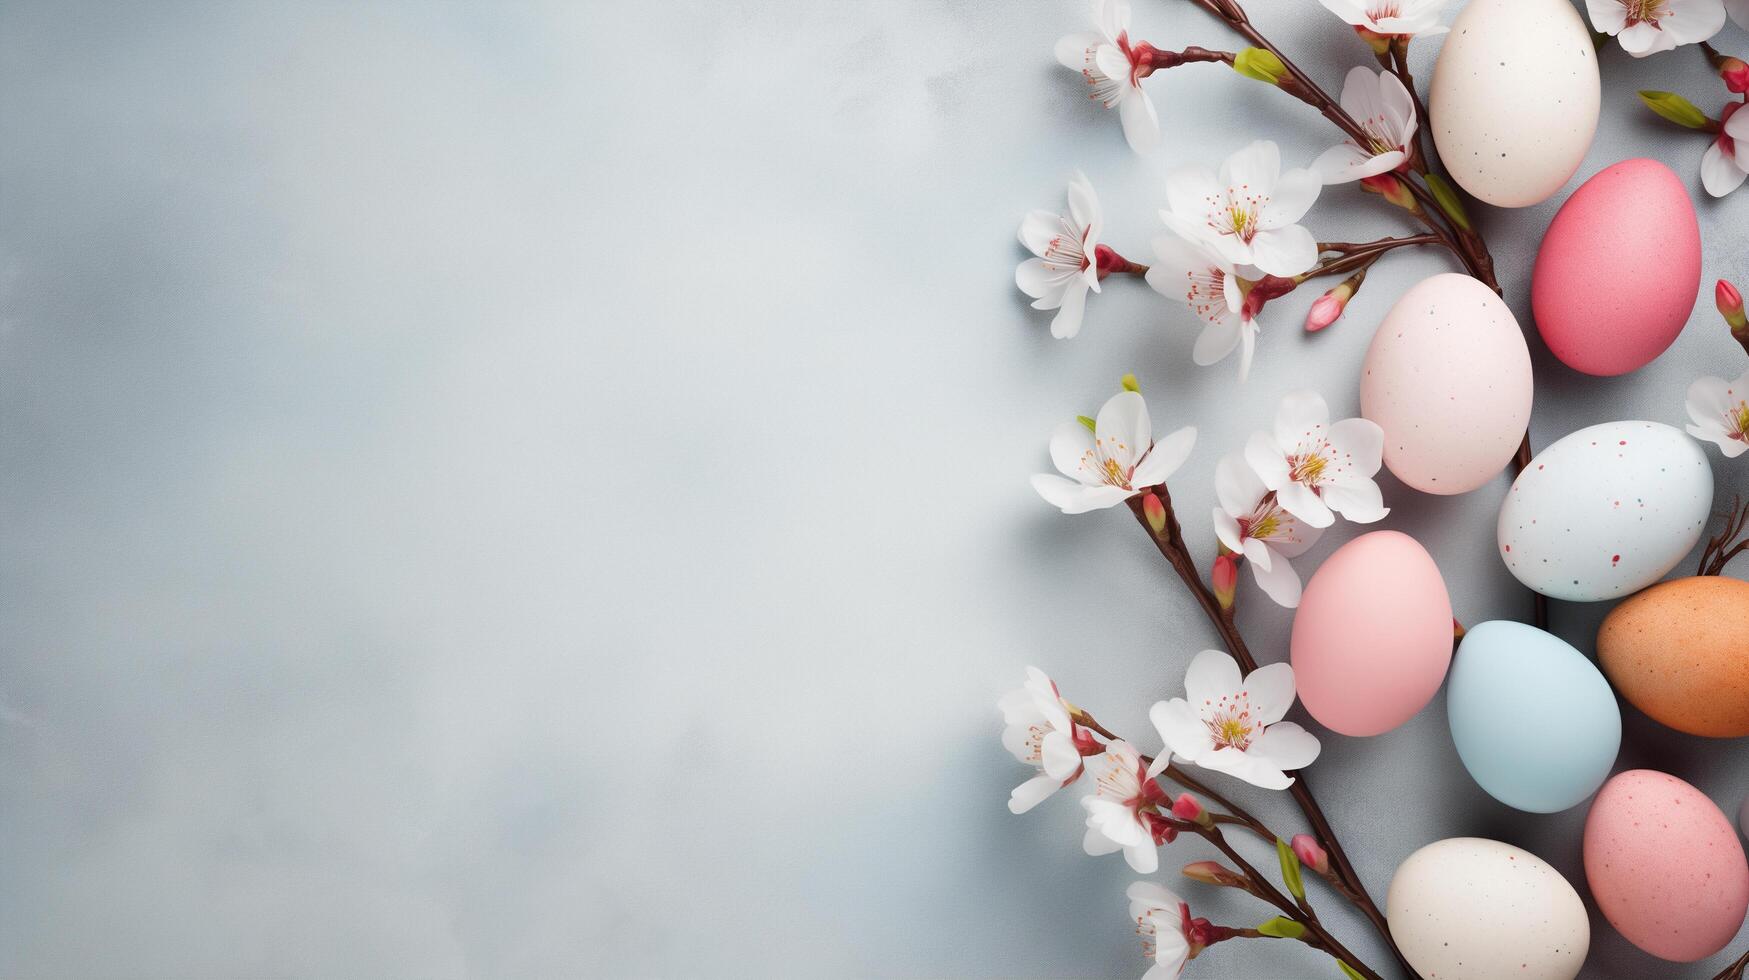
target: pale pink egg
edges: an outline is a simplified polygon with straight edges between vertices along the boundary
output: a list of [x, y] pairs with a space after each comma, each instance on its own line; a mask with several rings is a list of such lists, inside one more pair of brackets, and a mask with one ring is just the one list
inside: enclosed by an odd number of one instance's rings
[[1632, 770], [1616, 775], [1604, 785], [1592, 803], [1583, 832], [1583, 861], [1591, 891], [1603, 915], [1630, 942], [1656, 957], [1675, 962], [1697, 961], [1723, 949], [1737, 933], [1749, 908], [1749, 862], [1730, 819], [1701, 791], [1674, 776], [1651, 770]]
[[1451, 273], [1432, 276], [1411, 287], [1390, 310], [1375, 333], [1363, 363], [1360, 398], [1362, 416], [1378, 424], [1384, 432], [1383, 464], [1404, 483], [1423, 492], [1446, 495], [1464, 493], [1482, 486], [1499, 474], [1514, 457], [1530, 417], [1532, 404], [1532, 366], [1523, 333], [1505, 301], [1474, 277]]
[[1386, 732], [1404, 723], [1430, 701], [1441, 685], [1450, 664], [1453, 641], [1452, 610], [1445, 583], [1430, 554], [1410, 536], [1394, 531], [1375, 531], [1353, 539], [1331, 554], [1306, 585], [1292, 625], [1290, 655], [1300, 699], [1312, 717], [1329, 729], [1345, 735], [1368, 736]]
[[1590, 375], [1615, 376], [1643, 367], [1671, 345], [1689, 318], [1700, 290], [1701, 250], [1698, 223], [1684, 183], [1666, 165], [1650, 159], [1630, 159], [1604, 169], [1582, 184], [1559, 210], [1546, 233], [1534, 267], [1532, 301], [1535, 324], [1552, 353], [1568, 366]]

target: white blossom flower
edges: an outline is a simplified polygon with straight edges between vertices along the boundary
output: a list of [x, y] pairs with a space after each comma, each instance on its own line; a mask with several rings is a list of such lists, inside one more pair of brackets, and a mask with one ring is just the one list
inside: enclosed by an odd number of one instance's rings
[[1306, 768], [1316, 759], [1321, 748], [1317, 738], [1295, 723], [1281, 721], [1296, 698], [1292, 666], [1286, 663], [1266, 664], [1242, 679], [1237, 662], [1225, 652], [1204, 650], [1191, 661], [1185, 679], [1186, 697], [1154, 704], [1149, 715], [1167, 745], [1155, 761], [1150, 774], [1163, 770], [1169, 754], [1207, 769], [1225, 773], [1266, 789], [1283, 790], [1294, 782], [1284, 771]]
[[1312, 267], [1318, 256], [1317, 242], [1309, 231], [1297, 223], [1314, 203], [1322, 187], [1319, 179], [1310, 170], [1298, 169], [1282, 172], [1278, 145], [1270, 141], [1255, 141], [1232, 155], [1215, 172], [1205, 167], [1182, 167], [1167, 175], [1166, 188], [1170, 211], [1162, 214], [1168, 225], [1182, 234], [1203, 236], [1234, 265], [1253, 265], [1266, 274], [1285, 277], [1297, 275]]
[[1067, 187], [1068, 213], [1064, 215], [1037, 209], [1025, 216], [1019, 230], [1019, 239], [1035, 256], [1024, 261], [1016, 268], [1016, 285], [1034, 300], [1033, 309], [1059, 311], [1052, 323], [1052, 335], [1060, 339], [1073, 338], [1080, 330], [1088, 290], [1100, 291], [1096, 252], [1103, 223], [1102, 212], [1096, 195], [1085, 176], [1077, 172]]
[[1161, 804], [1170, 805], [1170, 799], [1147, 770], [1135, 749], [1126, 742], [1119, 740], [1107, 743], [1105, 755], [1101, 756], [1095, 795], [1086, 797], [1081, 801], [1088, 814], [1083, 845], [1087, 854], [1097, 856], [1122, 851], [1130, 867], [1138, 873], [1151, 874], [1158, 868], [1157, 846], [1177, 835], [1159, 811]]
[[[1176, 233], [1153, 238], [1156, 260], [1144, 277], [1150, 286], [1161, 294], [1185, 304], [1205, 324], [1193, 347], [1193, 360], [1199, 365], [1212, 365], [1226, 358], [1236, 347], [1240, 352], [1239, 375], [1241, 383], [1246, 379], [1252, 361], [1259, 325], [1252, 310], [1245, 306], [1240, 270], [1205, 238], [1174, 222], [1167, 211], [1161, 214]], [[1247, 266], [1243, 271], [1262, 276]]]
[[1152, 441], [1150, 414], [1140, 393], [1125, 390], [1107, 401], [1100, 410], [1091, 430], [1080, 421], [1062, 423], [1054, 432], [1050, 441], [1051, 458], [1063, 476], [1039, 473], [1032, 478], [1032, 486], [1048, 502], [1070, 515], [1111, 507], [1165, 481], [1182, 465], [1194, 446], [1196, 431], [1193, 427], [1182, 427], [1157, 444]]
[[1081, 73], [1089, 86], [1091, 98], [1106, 108], [1117, 107], [1127, 142], [1137, 153], [1147, 153], [1159, 144], [1161, 131], [1155, 106], [1142, 87], [1136, 59], [1129, 39], [1130, 7], [1128, 0], [1091, 0], [1092, 18], [1096, 31], [1067, 35], [1056, 42], [1055, 53], [1058, 61], [1067, 68]]
[[1722, 115], [1723, 129], [1704, 153], [1701, 164], [1701, 175], [1704, 189], [1713, 197], [1722, 197], [1736, 190], [1749, 174], [1749, 135], [1749, 115], [1739, 115], [1738, 111], [1745, 103], [1730, 100], [1726, 105]]
[[1039, 669], [1027, 667], [1028, 678], [1023, 687], [1007, 694], [998, 702], [1005, 721], [1002, 743], [1016, 759], [1039, 770], [1038, 774], [1012, 791], [1008, 809], [1017, 814], [1026, 812], [1062, 788], [1074, 783], [1083, 772], [1082, 750], [1094, 751], [1096, 745], [1088, 731], [1075, 726], [1054, 682]]
[[1592, 24], [1597, 31], [1616, 37], [1622, 48], [1635, 58], [1710, 39], [1722, 28], [1727, 15], [1722, 0], [1585, 0]]
[[1191, 953], [1191, 941], [1185, 930], [1190, 915], [1187, 903], [1162, 885], [1151, 881], [1136, 881], [1125, 892], [1130, 901], [1129, 912], [1136, 925], [1137, 934], [1142, 938], [1143, 954], [1154, 963], [1144, 975], [1143, 980], [1177, 980], [1182, 974]]
[[1360, 524], [1381, 520], [1389, 511], [1383, 504], [1381, 490], [1373, 479], [1382, 462], [1383, 431], [1377, 424], [1359, 417], [1329, 424], [1329, 410], [1323, 398], [1314, 392], [1302, 391], [1285, 395], [1278, 409], [1273, 433], [1254, 432], [1245, 448], [1245, 459], [1285, 510], [1317, 529], [1333, 524], [1334, 512]]
[[1712, 376], [1703, 376], [1692, 384], [1687, 393], [1687, 410], [1694, 423], [1686, 426], [1687, 431], [1698, 439], [1716, 444], [1727, 458], [1734, 458], [1749, 450], [1749, 371], [1732, 381]]
[[1345, 183], [1389, 172], [1402, 166], [1409, 160], [1418, 123], [1411, 95], [1397, 76], [1389, 72], [1376, 72], [1364, 67], [1354, 67], [1347, 75], [1340, 99], [1341, 107], [1357, 121], [1370, 139], [1365, 147], [1350, 139], [1326, 151], [1315, 160], [1312, 167], [1326, 185]]
[[1289, 562], [1312, 546], [1323, 533], [1286, 511], [1268, 490], [1239, 453], [1230, 453], [1218, 462], [1215, 471], [1216, 491], [1220, 506], [1213, 510], [1213, 523], [1219, 540], [1230, 552], [1243, 555], [1251, 567], [1258, 585], [1277, 603], [1288, 608], [1297, 608], [1301, 594], [1301, 580]]
[[1450, 29], [1439, 24], [1439, 18], [1449, 0], [1321, 0], [1324, 6], [1351, 26], [1382, 36], [1393, 37], [1427, 36], [1445, 33]]

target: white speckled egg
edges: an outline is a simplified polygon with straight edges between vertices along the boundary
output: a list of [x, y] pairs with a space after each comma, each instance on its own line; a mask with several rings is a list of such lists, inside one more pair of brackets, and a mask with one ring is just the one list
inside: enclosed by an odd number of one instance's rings
[[1508, 977], [1526, 980], [1571, 980], [1579, 974], [1589, 949], [1589, 922], [1582, 899], [1561, 874], [1534, 854], [1501, 842], [1477, 838], [1454, 838], [1434, 842], [1412, 853], [1398, 868], [1389, 887], [1386, 912], [1391, 935], [1411, 965], [1423, 976], [1443, 980], [1497, 980]]
[[1472, 276], [1448, 273], [1429, 277], [1408, 290], [1391, 309], [1375, 333], [1364, 360], [1360, 392], [1361, 414], [1384, 429], [1384, 466], [1411, 488], [1434, 494], [1461, 494], [1482, 486], [1505, 468], [1517, 450], [1531, 414], [1533, 369], [1524, 336], [1510, 309], [1493, 291]]
[[1499, 552], [1513, 576], [1531, 589], [1554, 598], [1573, 601], [1597, 601], [1624, 596], [1657, 582], [1688, 553], [1699, 539], [1709, 515], [1713, 491], [1712, 471], [1698, 443], [1671, 426], [1647, 421], [1619, 421], [1592, 426], [1570, 434], [1545, 448], [1516, 479], [1501, 508], [1497, 529]]
[[1589, 30], [1570, 0], [1470, 0], [1455, 20], [1438, 57], [1428, 99], [1433, 133], [1440, 159], [1462, 187], [1481, 200], [1502, 207], [1525, 207], [1548, 199], [1573, 176], [1589, 149], [1599, 118], [1600, 84], [1595, 52]]

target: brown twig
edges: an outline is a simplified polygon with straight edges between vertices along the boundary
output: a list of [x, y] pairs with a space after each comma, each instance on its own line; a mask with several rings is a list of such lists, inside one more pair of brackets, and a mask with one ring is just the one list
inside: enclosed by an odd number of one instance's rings
[[1749, 549], [1749, 536], [1742, 536], [1749, 525], [1749, 506], [1744, 506], [1740, 499], [1734, 497], [1732, 507], [1725, 513], [1722, 530], [1709, 540], [1701, 555], [1697, 576], [1716, 576], [1721, 574], [1728, 563], [1741, 553]]
[[1749, 950], [1746, 950], [1738, 959], [1715, 976], [1712, 980], [1743, 980], [1746, 969], [1749, 969]]

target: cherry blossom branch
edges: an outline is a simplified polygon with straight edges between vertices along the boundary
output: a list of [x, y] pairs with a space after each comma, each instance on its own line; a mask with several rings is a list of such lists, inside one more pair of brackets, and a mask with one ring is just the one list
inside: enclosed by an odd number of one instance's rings
[[1738, 959], [1715, 976], [1712, 980], [1743, 980], [1746, 970], [1749, 970], [1749, 950], [1746, 950]]
[[[1224, 607], [1203, 581], [1186, 544], [1166, 487], [1161, 485], [1155, 492], [1164, 505], [1166, 518], [1163, 531], [1156, 532], [1143, 509], [1142, 496], [1131, 498], [1128, 502], [1133, 514], [1201, 607], [1231, 653], [1247, 674], [1257, 669], [1258, 665], [1237, 627], [1231, 610]], [[1302, 770], [1290, 786], [1289, 791], [1310, 824], [1316, 837], [1330, 854], [1332, 867], [1339, 881], [1350, 890], [1352, 898], [1411, 976], [1417, 975], [1396, 945], [1384, 916], [1370, 897], [1337, 838], [1334, 830], [1312, 793]]]
[[1743, 505], [1739, 498], [1734, 498], [1732, 506], [1725, 516], [1724, 524], [1719, 534], [1710, 539], [1702, 553], [1697, 575], [1704, 576], [1716, 576], [1721, 574], [1728, 563], [1749, 548], [1749, 536], [1742, 536], [1749, 525], [1749, 506]]
[[[1442, 177], [1436, 177], [1418, 142], [1417, 153], [1421, 158], [1420, 182], [1403, 173], [1396, 181], [1406, 188], [1420, 206], [1412, 210], [1434, 232], [1446, 241], [1467, 272], [1498, 294], [1504, 294], [1495, 276], [1493, 260], [1487, 245], [1462, 214], [1461, 205]], [[1250, 43], [1277, 58], [1286, 74], [1276, 85], [1317, 110], [1359, 145], [1368, 146], [1372, 140], [1361, 125], [1331, 96], [1252, 24], [1238, 0], [1187, 0], [1217, 18]], [[1393, 51], [1392, 67], [1414, 98], [1422, 138], [1429, 122], [1408, 70], [1405, 51]], [[1548, 599], [1532, 590], [1532, 621], [1535, 626], [1546, 629], [1548, 622]], [[1529, 466], [1532, 456], [1527, 428], [1513, 461], [1517, 473]], [[1433, 187], [1444, 187], [1451, 202], [1442, 204]]]

